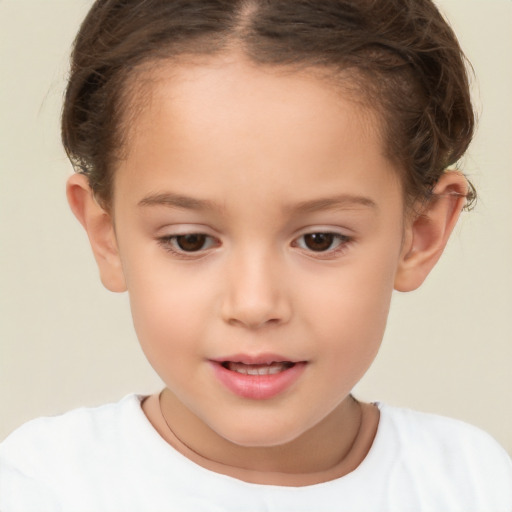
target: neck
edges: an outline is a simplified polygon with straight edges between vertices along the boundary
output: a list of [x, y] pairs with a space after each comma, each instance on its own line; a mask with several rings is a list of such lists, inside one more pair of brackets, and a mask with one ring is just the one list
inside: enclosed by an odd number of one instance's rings
[[308, 485], [337, 478], [354, 470], [366, 456], [373, 440], [378, 422], [378, 411], [375, 407], [360, 403], [349, 396], [324, 420], [290, 442], [276, 446], [240, 446], [220, 436], [189, 411], [169, 390], [165, 390], [159, 396], [151, 397], [144, 408], [148, 417], [160, 434], [181, 453], [198, 464], [208, 469], [250, 482], [277, 485]]

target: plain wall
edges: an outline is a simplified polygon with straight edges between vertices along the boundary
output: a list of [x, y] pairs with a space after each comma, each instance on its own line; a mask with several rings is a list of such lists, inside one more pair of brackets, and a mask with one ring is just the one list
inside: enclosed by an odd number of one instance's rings
[[[72, 171], [59, 142], [59, 118], [70, 44], [91, 1], [80, 0], [4, 0], [0, 2], [0, 400], [0, 439], [23, 422], [36, 416], [56, 414], [80, 405], [93, 405], [115, 400], [130, 392], [147, 393], [158, 390], [162, 384], [142, 355], [131, 325], [127, 296], [112, 294], [102, 288], [86, 236], [68, 209], [64, 190], [66, 178]], [[512, 2], [508, 0], [444, 0], [439, 3], [451, 21], [478, 77], [473, 91], [480, 116], [478, 134], [464, 162], [464, 169], [481, 194], [476, 210], [463, 215], [443, 258], [420, 291], [395, 295], [387, 332], [379, 357], [355, 391], [358, 397], [462, 418], [489, 431], [512, 453], [512, 171]]]

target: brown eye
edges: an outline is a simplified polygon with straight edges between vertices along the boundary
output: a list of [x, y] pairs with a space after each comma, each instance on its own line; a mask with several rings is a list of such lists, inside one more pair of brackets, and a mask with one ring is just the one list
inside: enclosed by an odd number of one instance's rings
[[307, 233], [297, 238], [292, 244], [294, 246], [311, 253], [317, 253], [320, 258], [340, 256], [342, 254], [352, 241], [352, 237], [340, 233], [332, 232], [320, 232]]
[[320, 252], [328, 250], [332, 248], [333, 243], [339, 236], [332, 233], [312, 233], [310, 234], [304, 235], [304, 245], [309, 249], [316, 252]]
[[191, 252], [198, 251], [204, 248], [206, 244], [208, 237], [203, 234], [189, 234], [185, 235], [180, 235], [175, 237], [175, 242], [179, 249], [186, 252]]
[[158, 244], [162, 246], [168, 252], [178, 257], [187, 258], [185, 257], [196, 258], [207, 254], [208, 250], [221, 245], [217, 239], [209, 235], [201, 233], [186, 233], [188, 234], [176, 235], [169, 235], [163, 236], [157, 239]]

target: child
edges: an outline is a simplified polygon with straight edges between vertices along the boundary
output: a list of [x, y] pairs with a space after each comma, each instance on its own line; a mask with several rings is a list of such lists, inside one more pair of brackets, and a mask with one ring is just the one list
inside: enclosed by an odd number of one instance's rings
[[512, 511], [512, 465], [507, 455], [489, 436], [461, 422], [357, 400], [350, 392], [371, 364], [382, 341], [392, 290], [409, 291], [419, 287], [439, 258], [462, 209], [475, 195], [462, 173], [446, 170], [462, 156], [471, 138], [474, 124], [463, 58], [455, 36], [430, 1], [358, 0], [313, 1], [101, 0], [94, 4], [77, 36], [63, 114], [63, 143], [78, 172], [67, 181], [70, 206], [86, 230], [105, 286], [112, 291], [129, 291], [135, 329], [145, 354], [165, 384], [163, 392], [146, 397], [130, 395], [117, 404], [73, 411], [61, 417], [33, 420], [10, 436], [0, 447], [0, 507], [2, 511], [222, 510], [245, 511]]

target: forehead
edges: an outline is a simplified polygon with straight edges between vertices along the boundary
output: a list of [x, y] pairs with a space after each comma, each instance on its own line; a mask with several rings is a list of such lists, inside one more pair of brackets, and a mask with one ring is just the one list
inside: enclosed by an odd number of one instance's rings
[[250, 62], [245, 56], [234, 53], [214, 57], [198, 56], [146, 64], [129, 79], [127, 89], [126, 111], [136, 113], [126, 124], [129, 130], [145, 132], [148, 127], [145, 122], [151, 125], [160, 114], [171, 114], [180, 130], [208, 128], [207, 123], [219, 124], [229, 119], [233, 126], [236, 119], [247, 121], [247, 116], [254, 120], [254, 125], [263, 120], [276, 122], [280, 117], [291, 126], [296, 121], [317, 121], [322, 118], [327, 129], [330, 121], [340, 121], [339, 112], [343, 112], [343, 117], [357, 118], [358, 130], [379, 137], [381, 129], [380, 116], [376, 109], [369, 108], [358, 82], [356, 75], [312, 67], [299, 69], [291, 66], [263, 66]]
[[313, 180], [320, 196], [330, 193], [330, 173], [345, 171], [347, 186], [364, 175], [366, 182], [374, 172], [393, 173], [393, 165], [385, 159], [377, 114], [364, 107], [354, 94], [347, 94], [347, 87], [338, 87], [317, 70], [297, 70], [256, 66], [237, 56], [227, 56], [194, 61], [162, 64], [141, 75], [133, 101], [136, 113], [131, 120], [127, 156], [119, 170], [122, 175], [129, 175], [131, 184], [153, 177], [152, 193], [158, 193], [171, 176], [176, 186], [203, 186], [213, 175], [221, 185], [224, 179], [233, 180], [233, 170], [237, 180], [257, 176], [261, 178], [253, 187], [272, 182], [278, 187], [288, 189], [293, 175], [295, 189], [303, 185], [305, 196]]

